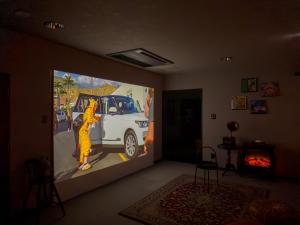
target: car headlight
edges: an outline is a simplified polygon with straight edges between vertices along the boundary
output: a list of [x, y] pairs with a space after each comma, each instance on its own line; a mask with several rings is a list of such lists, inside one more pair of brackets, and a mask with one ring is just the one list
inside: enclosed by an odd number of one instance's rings
[[148, 121], [140, 121], [136, 120], [135, 122], [140, 128], [144, 128], [148, 126]]

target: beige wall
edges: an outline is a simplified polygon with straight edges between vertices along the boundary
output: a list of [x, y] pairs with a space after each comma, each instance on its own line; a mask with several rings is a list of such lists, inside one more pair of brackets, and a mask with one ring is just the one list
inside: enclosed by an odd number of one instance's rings
[[[213, 68], [209, 71], [187, 73], [180, 75], [166, 76], [164, 90], [203, 88], [203, 140], [205, 145], [211, 145], [215, 147], [222, 142], [222, 137], [230, 134], [225, 125], [229, 121], [234, 120], [240, 122], [240, 129], [233, 134], [238, 138], [239, 143], [246, 141], [257, 139], [276, 145], [276, 155], [277, 159], [276, 170], [278, 175], [285, 176], [300, 176], [300, 105], [300, 77], [293, 76], [294, 68], [288, 64], [278, 60], [277, 62], [249, 62], [249, 64], [238, 68], [234, 61], [232, 64], [226, 65], [216, 62], [216, 68]], [[242, 111], [232, 111], [230, 108], [230, 100], [232, 96], [241, 95], [241, 79], [248, 77], [259, 77], [259, 82], [268, 81], [278, 81], [280, 85], [282, 95], [280, 97], [266, 98], [269, 109], [269, 113], [264, 115], [250, 114], [248, 110]], [[221, 166], [225, 166], [226, 156], [226, 152], [218, 149], [218, 156]], [[260, 98], [259, 92], [246, 94], [251, 99]], [[217, 119], [212, 121], [209, 114], [216, 113]]]
[[[2, 29], [0, 29], [0, 72], [10, 74], [11, 80], [11, 165], [12, 193], [15, 207], [20, 207], [25, 191], [24, 161], [32, 157], [41, 156], [50, 156], [52, 150], [51, 145], [52, 138], [51, 135], [51, 74], [53, 69], [90, 75], [107, 79], [141, 85], [150, 86], [155, 88], [155, 118], [156, 124], [155, 137], [155, 145], [154, 160], [160, 159], [161, 155], [161, 101], [162, 79], [160, 75], [119, 63], [81, 51], [22, 33], [17, 33]], [[78, 179], [72, 179], [72, 181], [60, 187], [64, 199], [70, 198], [81, 192], [83, 192], [105, 183], [112, 181], [112, 177], [118, 178], [134, 171], [137, 167], [141, 168], [153, 164], [153, 158], [147, 160], [142, 162], [135, 162], [122, 168], [119, 168], [114, 171], [110, 170], [103, 171], [98, 174], [94, 173], [88, 176], [81, 181]], [[44, 114], [48, 119], [47, 123], [42, 123], [41, 120]], [[83, 182], [86, 182], [85, 188], [78, 188]], [[86, 180], [90, 178], [93, 182]]]

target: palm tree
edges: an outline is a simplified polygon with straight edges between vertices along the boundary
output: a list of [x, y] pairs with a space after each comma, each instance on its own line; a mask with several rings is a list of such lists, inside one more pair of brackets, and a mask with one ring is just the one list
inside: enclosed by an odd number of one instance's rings
[[58, 99], [57, 104], [59, 108], [60, 106], [60, 96], [61, 94], [65, 94], [66, 92], [63, 84], [59, 81], [54, 81], [54, 86], [53, 84], [54, 90], [54, 94], [57, 98]]
[[67, 100], [66, 98], [67, 107], [69, 107], [69, 103], [71, 102], [71, 87], [75, 85], [75, 82], [70, 74], [66, 73], [65, 78], [64, 76], [63, 84], [67, 89]]

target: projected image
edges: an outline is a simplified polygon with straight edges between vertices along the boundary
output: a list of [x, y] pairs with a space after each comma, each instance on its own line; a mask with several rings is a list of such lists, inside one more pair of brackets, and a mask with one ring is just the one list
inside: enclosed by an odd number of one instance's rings
[[152, 88], [76, 74], [59, 71], [54, 71], [53, 84], [53, 132], [54, 154], [54, 175], [57, 182], [76, 177], [98, 170], [135, 159], [148, 156], [152, 153], [154, 134], [154, 89]]

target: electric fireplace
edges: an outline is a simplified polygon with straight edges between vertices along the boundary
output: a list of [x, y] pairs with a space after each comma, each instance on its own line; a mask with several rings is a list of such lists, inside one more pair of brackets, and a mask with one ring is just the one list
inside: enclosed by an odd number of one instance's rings
[[273, 176], [274, 174], [274, 165], [275, 161], [274, 152], [274, 146], [269, 144], [266, 144], [262, 142], [250, 142], [252, 143], [244, 144], [239, 152], [239, 157], [238, 164], [240, 173], [254, 173], [260, 175], [264, 175]]

